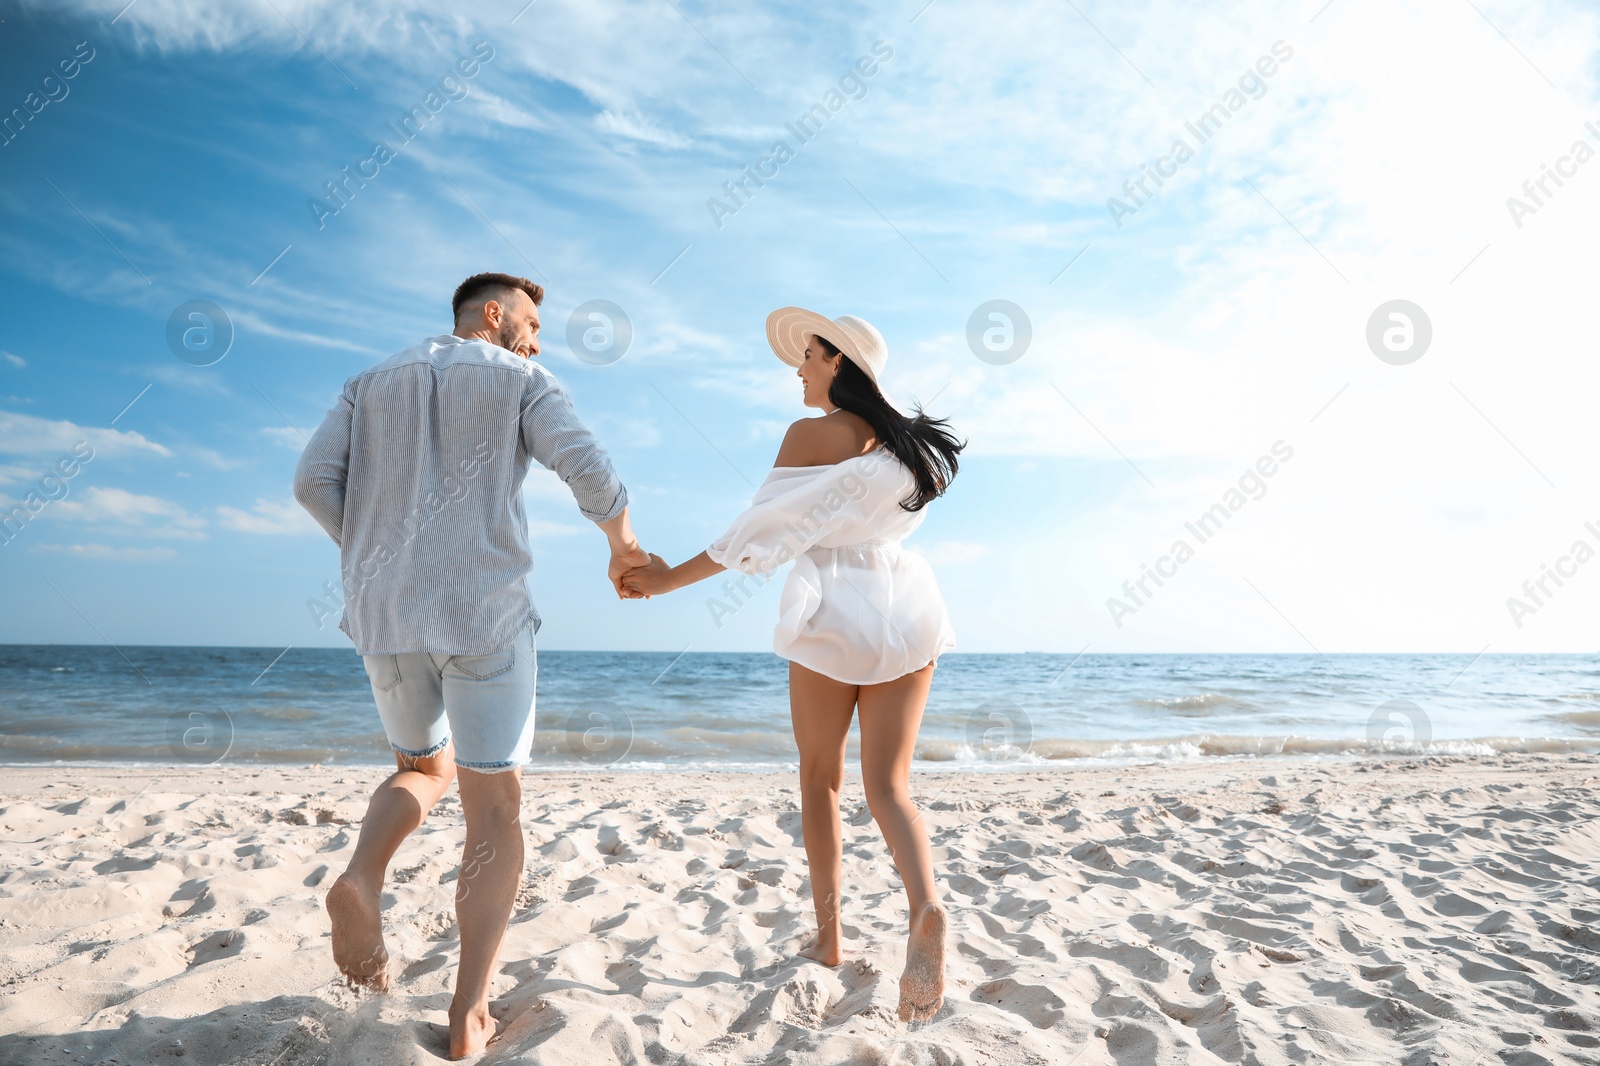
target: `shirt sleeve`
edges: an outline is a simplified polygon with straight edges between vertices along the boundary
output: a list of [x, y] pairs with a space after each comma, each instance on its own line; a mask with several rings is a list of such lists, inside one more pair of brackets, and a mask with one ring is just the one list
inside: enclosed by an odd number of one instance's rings
[[781, 475], [776, 470], [758, 490], [752, 503], [706, 551], [709, 558], [727, 568], [753, 574], [770, 572], [817, 545], [830, 532], [849, 520], [861, 518], [863, 483], [847, 473], [830, 470], [812, 475]]
[[534, 365], [530, 374], [520, 419], [520, 430], [523, 446], [536, 462], [556, 473], [572, 492], [582, 514], [593, 522], [605, 522], [618, 516], [628, 504], [627, 493], [607, 455], [594, 436], [579, 419], [569, 396], [548, 372]]
[[353, 378], [345, 387], [338, 400], [310, 439], [298, 463], [294, 479], [294, 496], [336, 543], [342, 545], [342, 531], [350, 452], [354, 382]]

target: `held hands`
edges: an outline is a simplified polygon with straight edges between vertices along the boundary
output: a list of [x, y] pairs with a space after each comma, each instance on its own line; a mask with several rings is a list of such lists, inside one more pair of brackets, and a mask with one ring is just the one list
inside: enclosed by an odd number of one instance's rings
[[643, 564], [628, 570], [621, 578], [621, 587], [636, 597], [641, 596], [646, 598], [671, 591], [675, 586], [672, 580], [672, 568], [662, 557], [647, 553], [649, 559]]
[[614, 546], [608, 569], [608, 576], [621, 599], [647, 598], [645, 593], [625, 587], [624, 576], [660, 558], [646, 552], [635, 542], [630, 549]]
[[627, 507], [614, 517], [599, 523], [611, 546], [611, 557], [607, 574], [620, 599], [646, 598], [697, 582], [725, 569], [722, 565], [711, 560], [707, 551], [676, 567], [671, 567], [661, 557], [644, 551], [632, 533]]

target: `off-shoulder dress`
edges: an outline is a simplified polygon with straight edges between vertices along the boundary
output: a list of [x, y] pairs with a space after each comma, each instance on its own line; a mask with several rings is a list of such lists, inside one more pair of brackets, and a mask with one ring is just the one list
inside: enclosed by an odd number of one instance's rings
[[923, 523], [927, 510], [907, 511], [900, 504], [916, 489], [912, 472], [889, 451], [882, 448], [829, 466], [775, 467], [757, 490], [751, 505], [706, 552], [715, 563], [749, 574], [766, 574], [792, 560], [794, 565], [783, 586], [773, 648], [778, 655], [841, 682], [859, 685], [885, 683], [922, 668], [956, 645], [946, 606], [926, 558], [900, 543]]

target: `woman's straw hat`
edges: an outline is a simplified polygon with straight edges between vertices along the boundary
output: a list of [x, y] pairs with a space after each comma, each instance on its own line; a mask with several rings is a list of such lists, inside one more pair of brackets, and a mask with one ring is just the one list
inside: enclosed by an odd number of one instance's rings
[[791, 305], [774, 311], [766, 318], [767, 339], [778, 358], [790, 366], [798, 367], [802, 363], [809, 336], [817, 335], [831, 343], [881, 388], [878, 377], [886, 364], [888, 355], [886, 343], [877, 329], [859, 317], [847, 315], [832, 320], [818, 313]]

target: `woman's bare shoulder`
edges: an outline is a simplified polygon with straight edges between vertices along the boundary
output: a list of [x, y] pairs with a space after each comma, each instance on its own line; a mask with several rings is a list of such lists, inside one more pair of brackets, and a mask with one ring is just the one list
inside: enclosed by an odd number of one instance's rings
[[819, 417], [802, 418], [789, 426], [774, 466], [797, 466], [831, 465], [866, 453], [875, 441], [869, 425], [858, 416], [841, 410]]

